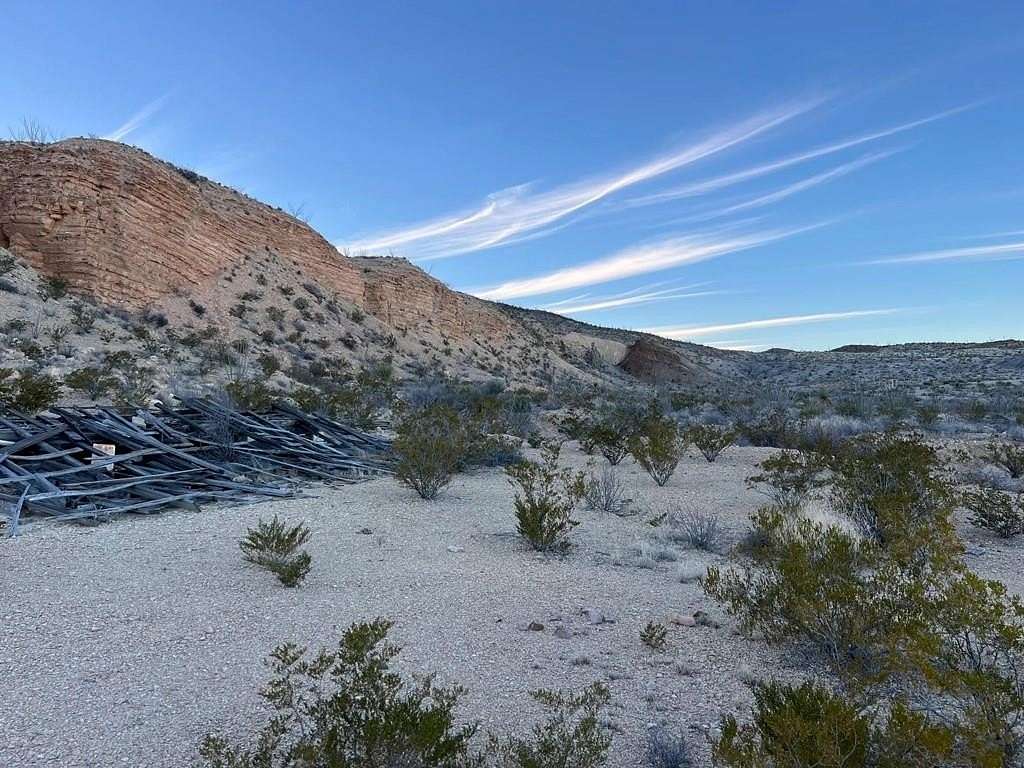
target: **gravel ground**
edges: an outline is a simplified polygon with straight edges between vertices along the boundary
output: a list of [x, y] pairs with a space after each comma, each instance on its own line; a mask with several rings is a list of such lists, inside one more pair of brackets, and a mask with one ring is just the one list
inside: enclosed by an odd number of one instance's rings
[[[733, 447], [713, 465], [690, 455], [668, 485], [660, 489], [628, 459], [617, 470], [627, 479], [642, 514], [625, 519], [588, 511], [579, 513], [573, 551], [564, 556], [539, 556], [526, 549], [513, 533], [512, 490], [497, 469], [458, 477], [436, 502], [424, 502], [390, 479], [334, 489], [312, 489], [313, 498], [119, 520], [97, 528], [40, 527], [0, 547], [0, 766], [183, 768], [194, 763], [198, 741], [211, 730], [242, 738], [265, 720], [256, 691], [266, 676], [261, 662], [274, 645], [287, 639], [314, 647], [333, 643], [350, 622], [384, 615], [396, 622], [391, 637], [405, 648], [400, 663], [405, 671], [437, 671], [440, 681], [468, 687], [461, 712], [497, 732], [523, 727], [523, 712], [534, 713], [527, 691], [540, 687], [580, 688], [598, 679], [608, 683], [614, 699], [608, 718], [616, 730], [611, 765], [640, 765], [649, 727], [662, 723], [685, 729], [702, 765], [708, 760], [702, 729], [716, 724], [721, 713], [748, 705], [750, 677], [798, 675], [804, 660], [742, 638], [696, 584], [679, 582], [679, 569], [707, 565], [720, 557], [677, 547], [678, 561], [637, 568], [629, 547], [660, 536], [646, 521], [664, 512], [700, 508], [719, 515], [726, 547], [745, 531], [748, 515], [763, 499], [742, 482], [769, 450]], [[257, 517], [274, 514], [309, 525], [314, 569], [302, 587], [290, 591], [240, 557], [237, 542]], [[970, 531], [973, 566], [1021, 591], [1019, 550]], [[642, 645], [637, 634], [648, 620], [666, 621], [704, 609], [723, 623], [719, 628], [670, 624], [669, 648], [660, 654]], [[595, 607], [613, 621], [593, 625], [581, 611]], [[589, 458], [567, 450], [563, 458], [581, 467]], [[544, 624], [543, 632], [523, 629], [531, 620]]]

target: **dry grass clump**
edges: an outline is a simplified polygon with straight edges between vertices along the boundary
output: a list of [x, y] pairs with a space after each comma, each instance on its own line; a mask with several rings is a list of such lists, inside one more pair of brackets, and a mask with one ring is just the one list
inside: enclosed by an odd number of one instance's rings
[[629, 507], [631, 501], [626, 495], [627, 491], [625, 483], [612, 467], [604, 467], [599, 474], [591, 472], [586, 482], [584, 494], [586, 502], [591, 509], [620, 516], [635, 514]]

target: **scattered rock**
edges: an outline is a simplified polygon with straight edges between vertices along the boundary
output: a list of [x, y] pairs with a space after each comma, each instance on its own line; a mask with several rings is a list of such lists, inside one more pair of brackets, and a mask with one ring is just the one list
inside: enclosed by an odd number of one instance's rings
[[372, 529], [365, 527], [358, 530], [357, 533], [363, 535], [370, 535], [373, 533]]
[[582, 613], [590, 624], [595, 625], [599, 625], [605, 623], [612, 623], [612, 621], [605, 616], [603, 612], [595, 608], [590, 607], [582, 609]]
[[572, 633], [564, 627], [560, 626], [555, 629], [554, 634], [557, 637], [563, 639], [569, 639], [572, 637]]
[[465, 551], [464, 547], [453, 545], [449, 545], [446, 550], [451, 553], [460, 553]]

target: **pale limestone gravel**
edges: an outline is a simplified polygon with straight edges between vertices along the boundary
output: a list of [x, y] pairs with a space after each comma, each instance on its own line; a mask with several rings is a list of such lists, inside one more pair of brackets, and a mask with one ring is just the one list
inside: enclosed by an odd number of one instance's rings
[[[497, 732], [524, 727], [534, 710], [526, 692], [539, 687], [578, 688], [598, 679], [608, 682], [613, 695], [613, 766], [640, 765], [648, 728], [659, 722], [686, 728], [702, 765], [708, 760], [701, 728], [717, 724], [720, 714], [749, 704], [749, 676], [797, 676], [807, 661], [743, 638], [695, 584], [677, 582], [680, 565], [720, 561], [715, 555], [679, 550], [680, 561], [647, 569], [613, 564], [620, 549], [659, 534], [645, 520], [689, 506], [715, 511], [723, 523], [725, 544], [734, 542], [763, 498], [743, 485], [766, 449], [732, 448], [713, 465], [691, 454], [666, 488], [659, 488], [628, 459], [618, 470], [628, 477], [643, 513], [627, 520], [583, 510], [570, 555], [540, 556], [528, 551], [514, 535], [510, 487], [498, 469], [458, 477], [436, 502], [424, 502], [389, 478], [335, 489], [312, 488], [313, 498], [119, 520], [96, 528], [42, 526], [0, 547], [0, 766], [183, 768], [193, 763], [201, 736], [215, 730], [241, 738], [265, 720], [256, 692], [266, 675], [261, 662], [274, 644], [288, 639], [314, 647], [334, 642], [348, 623], [381, 615], [396, 621], [392, 637], [403, 646], [402, 669], [438, 673], [441, 681], [468, 687], [461, 712]], [[303, 586], [291, 591], [240, 558], [237, 542], [256, 518], [275, 513], [312, 528], [313, 571]], [[721, 628], [671, 626], [669, 650], [656, 654], [641, 644], [637, 635], [646, 621], [706, 609], [724, 622]], [[972, 534], [988, 575], [1019, 575], [1020, 565], [1011, 546]], [[593, 627], [580, 612], [595, 606], [616, 621]], [[565, 461], [582, 467], [589, 457], [566, 450]], [[544, 623], [543, 633], [522, 630], [530, 620]], [[567, 640], [555, 636], [558, 626], [572, 633]]]

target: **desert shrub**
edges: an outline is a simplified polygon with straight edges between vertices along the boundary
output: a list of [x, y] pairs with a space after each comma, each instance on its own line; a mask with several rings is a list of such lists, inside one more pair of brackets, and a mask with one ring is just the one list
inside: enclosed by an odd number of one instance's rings
[[257, 361], [265, 377], [269, 377], [280, 370], [280, 363], [278, 359], [275, 355], [269, 353], [265, 353], [260, 355]]
[[114, 377], [106, 374], [104, 369], [96, 367], [85, 367], [72, 372], [65, 377], [64, 382], [67, 386], [74, 390], [82, 393], [94, 400], [101, 398], [118, 384], [118, 380]]
[[395, 476], [401, 482], [416, 491], [421, 498], [429, 500], [435, 498], [441, 489], [447, 486], [465, 459], [467, 448], [467, 435], [457, 413], [446, 405], [437, 405], [408, 416], [399, 424], [393, 448], [397, 457]]
[[589, 437], [593, 444], [612, 466], [617, 466], [629, 452], [627, 446], [628, 434], [624, 427], [615, 420], [609, 418], [601, 421], [591, 427]]
[[153, 381], [151, 369], [131, 363], [121, 367], [121, 376], [114, 395], [115, 402], [122, 407], [132, 407], [144, 404], [155, 393], [155, 385]]
[[594, 683], [579, 693], [543, 690], [534, 691], [531, 695], [544, 707], [548, 714], [547, 719], [534, 726], [529, 737], [509, 737], [504, 741], [491, 737], [488, 762], [493, 761], [496, 768], [596, 768], [605, 764], [611, 739], [601, 724], [600, 717], [611, 698], [607, 687], [601, 683]]
[[17, 265], [17, 261], [13, 254], [0, 248], [0, 276], [7, 275], [15, 269]]
[[675, 514], [671, 517], [670, 538], [689, 547], [710, 552], [717, 552], [720, 548], [720, 531], [718, 519], [714, 514], [697, 510], [688, 510]]
[[938, 421], [941, 414], [940, 410], [937, 405], [930, 403], [925, 403], [917, 406], [916, 413], [918, 423], [925, 428], [929, 428], [935, 425]]
[[798, 638], [821, 650], [832, 664], [840, 668], [879, 643], [874, 635], [879, 607], [871, 603], [871, 592], [865, 571], [876, 562], [872, 543], [861, 542], [837, 528], [802, 519], [791, 524], [778, 509], [767, 508], [758, 511], [752, 518], [753, 527], [763, 539], [763, 544], [753, 552], [755, 568], [709, 568], [701, 584], [708, 594], [726, 605], [729, 612], [738, 617], [745, 631], [760, 630], [769, 643]]
[[989, 447], [991, 461], [1009, 472], [1011, 477], [1015, 479], [1024, 477], [1024, 445], [1016, 444], [1008, 443], [994, 443]]
[[23, 369], [16, 379], [12, 369], [0, 368], [0, 404], [13, 409], [33, 414], [51, 407], [59, 400], [61, 392], [61, 383], [51, 375]]
[[81, 334], [87, 333], [93, 329], [97, 315], [96, 311], [83, 302], [79, 301], [75, 301], [71, 307], [72, 322], [76, 331]]
[[667, 627], [660, 623], [651, 621], [644, 626], [640, 633], [640, 638], [643, 644], [655, 650], [664, 650], [667, 644]]
[[932, 720], [953, 734], [965, 764], [973, 766], [1018, 766], [1024, 744], [1024, 604], [1017, 595], [1010, 595], [1002, 583], [983, 579], [964, 569], [931, 599], [927, 609], [931, 622], [929, 635], [922, 641], [910, 645], [907, 650], [908, 665], [936, 697], [923, 703], [932, 714]]
[[659, 486], [664, 486], [672, 476], [686, 448], [686, 444], [680, 434], [677, 423], [672, 419], [655, 414], [649, 414], [642, 422], [638, 431], [630, 438], [629, 448], [636, 461], [643, 467]]
[[612, 467], [603, 467], [599, 475], [591, 472], [587, 480], [584, 495], [586, 502], [591, 509], [621, 516], [629, 513], [628, 508], [630, 500], [626, 496], [627, 491], [623, 481]]
[[950, 490], [938, 475], [939, 464], [936, 452], [916, 437], [888, 434], [880, 437], [872, 437], [850, 445], [838, 456], [829, 458], [827, 467], [833, 472], [833, 488], [830, 498], [832, 506], [855, 523], [864, 535], [884, 544], [906, 529], [932, 524], [950, 505]]
[[672, 731], [665, 727], [655, 727], [649, 731], [646, 755], [646, 765], [650, 768], [690, 768], [693, 764], [687, 740], [682, 730]]
[[246, 560], [269, 570], [275, 574], [285, 587], [299, 586], [311, 568], [311, 557], [306, 551], [298, 549], [309, 540], [311, 533], [303, 523], [290, 527], [276, 516], [270, 521], [259, 520], [256, 528], [250, 528], [240, 543], [240, 547]]
[[541, 449], [541, 462], [523, 461], [509, 466], [505, 470], [510, 483], [517, 488], [514, 501], [518, 532], [535, 550], [544, 551], [563, 549], [568, 546], [567, 535], [578, 523], [572, 516], [572, 511], [585, 492], [585, 479], [583, 473], [561, 468], [558, 463], [560, 446], [556, 444], [546, 444]]
[[821, 472], [821, 466], [814, 458], [800, 451], [782, 451], [759, 463], [760, 473], [746, 479], [750, 487], [761, 486], [758, 490], [768, 496], [776, 507], [788, 509], [797, 509], [803, 505], [809, 495], [818, 485], [818, 478]]
[[56, 276], [44, 278], [39, 287], [39, 294], [41, 298], [58, 300], [63, 298], [67, 295], [68, 289], [68, 284], [66, 280]]
[[723, 718], [720, 738], [711, 747], [715, 764], [732, 768], [861, 768], [868, 765], [872, 725], [870, 719], [863, 715], [856, 706], [819, 684], [808, 682], [796, 687], [775, 682], [755, 684], [752, 723], [740, 725], [732, 715]]
[[428, 675], [410, 684], [390, 668], [400, 649], [386, 640], [391, 623], [381, 619], [352, 625], [343, 634], [335, 650], [322, 649], [310, 659], [305, 649], [290, 643], [279, 645], [269, 657], [272, 678], [260, 693], [276, 713], [249, 746], [234, 747], [223, 737], [207, 736], [199, 753], [210, 768], [289, 768], [299, 766], [350, 768], [405, 766], [420, 768], [461, 768], [467, 764], [469, 744], [478, 726], [456, 724], [455, 709], [463, 691], [460, 687], [439, 688]]
[[277, 399], [277, 394], [262, 381], [256, 379], [236, 378], [225, 384], [224, 389], [234, 406], [241, 410], [258, 411], [264, 411], [269, 409]]
[[1011, 494], [990, 488], [967, 491], [962, 495], [962, 503], [971, 513], [970, 521], [977, 526], [991, 531], [1003, 538], [1011, 538], [1024, 533], [1024, 493]]
[[713, 463], [723, 451], [735, 442], [737, 435], [733, 430], [710, 424], [697, 424], [688, 428], [686, 434], [688, 441], [695, 445], [709, 463]]

